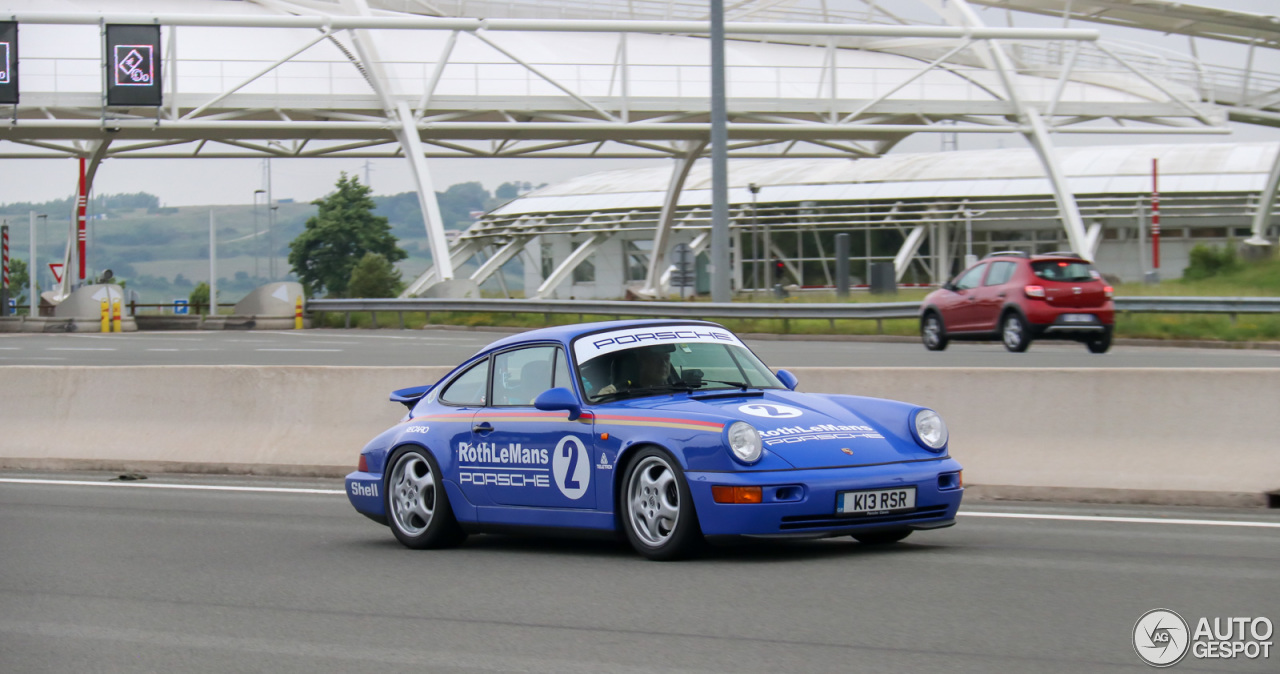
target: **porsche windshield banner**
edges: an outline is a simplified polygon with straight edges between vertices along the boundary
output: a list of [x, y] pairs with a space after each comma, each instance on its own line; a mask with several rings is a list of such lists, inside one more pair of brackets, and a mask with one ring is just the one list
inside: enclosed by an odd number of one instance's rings
[[698, 325], [676, 326], [656, 326], [626, 329], [583, 336], [575, 342], [574, 349], [577, 362], [582, 364], [598, 356], [626, 349], [659, 344], [712, 343], [746, 347], [735, 335], [723, 328]]

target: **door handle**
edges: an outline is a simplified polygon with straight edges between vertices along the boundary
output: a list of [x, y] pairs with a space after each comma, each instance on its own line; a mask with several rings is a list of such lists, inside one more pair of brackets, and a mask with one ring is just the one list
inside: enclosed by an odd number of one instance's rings
[[1007, 294], [1006, 292], [1001, 292], [997, 294], [997, 297], [1001, 298], [1005, 298]]
[[488, 422], [480, 422], [473, 425], [473, 432], [480, 433], [485, 433], [492, 432], [495, 428]]

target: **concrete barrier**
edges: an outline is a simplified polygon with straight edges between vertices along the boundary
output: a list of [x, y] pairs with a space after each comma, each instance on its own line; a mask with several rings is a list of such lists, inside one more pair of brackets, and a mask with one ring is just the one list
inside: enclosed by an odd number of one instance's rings
[[[966, 467], [966, 482], [991, 497], [1243, 505], [1265, 504], [1266, 493], [1280, 489], [1280, 369], [795, 368], [802, 391], [848, 393], [912, 401], [938, 410], [950, 425], [953, 453]], [[390, 390], [434, 381], [449, 368], [285, 367], [207, 366], [83, 367], [0, 367], [0, 467], [24, 469], [83, 469], [315, 475], [341, 475], [353, 468], [360, 447], [403, 415], [403, 407], [387, 401]]]

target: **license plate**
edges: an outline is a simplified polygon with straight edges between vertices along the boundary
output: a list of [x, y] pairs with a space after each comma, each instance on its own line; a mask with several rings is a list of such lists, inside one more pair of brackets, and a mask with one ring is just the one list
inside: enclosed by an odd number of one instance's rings
[[1062, 318], [1065, 323], [1094, 323], [1096, 319], [1094, 315], [1090, 314], [1065, 314]]
[[869, 514], [911, 509], [915, 508], [916, 494], [916, 486], [898, 488], [842, 492], [838, 494], [836, 508], [837, 514]]

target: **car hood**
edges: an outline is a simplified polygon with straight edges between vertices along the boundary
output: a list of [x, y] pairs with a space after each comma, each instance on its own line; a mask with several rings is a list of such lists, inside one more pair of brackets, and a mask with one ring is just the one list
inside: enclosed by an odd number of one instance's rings
[[725, 393], [682, 396], [653, 404], [652, 408], [672, 412], [692, 413], [704, 418], [748, 422], [760, 432], [765, 450], [797, 468], [820, 468], [870, 465], [941, 457], [925, 449], [916, 442], [908, 427], [910, 414], [920, 406], [881, 399], [801, 393], [771, 389], [743, 394]]

